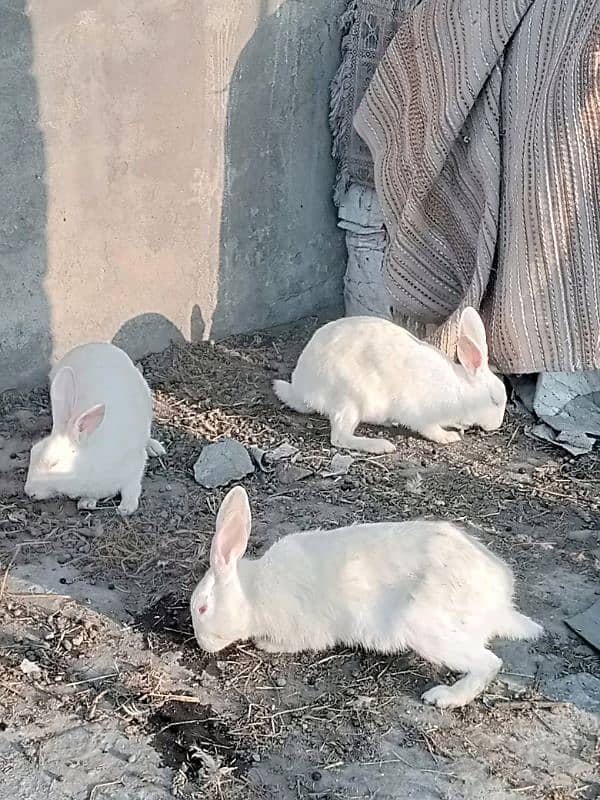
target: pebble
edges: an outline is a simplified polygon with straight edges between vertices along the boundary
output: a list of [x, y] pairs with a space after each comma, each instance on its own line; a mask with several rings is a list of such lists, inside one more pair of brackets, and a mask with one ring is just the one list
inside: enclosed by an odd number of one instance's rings
[[285, 677], [281, 676], [276, 679], [275, 683], [278, 688], [282, 688], [286, 686], [287, 685], [287, 681]]
[[234, 439], [228, 438], [204, 447], [194, 466], [194, 477], [197, 483], [207, 488], [213, 488], [227, 485], [254, 472], [254, 466], [247, 450], [240, 442]]
[[600, 536], [600, 532], [596, 530], [576, 530], [572, 531], [567, 531], [566, 536], [569, 540], [576, 541], [586, 541], [594, 538]]
[[316, 770], [314, 771], [313, 771], [311, 775], [311, 779], [315, 782], [319, 782], [322, 778], [322, 775], [320, 771]]

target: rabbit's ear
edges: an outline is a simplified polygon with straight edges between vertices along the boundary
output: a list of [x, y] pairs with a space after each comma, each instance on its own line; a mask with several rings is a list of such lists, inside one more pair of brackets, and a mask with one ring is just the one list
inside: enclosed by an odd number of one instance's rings
[[245, 553], [251, 528], [251, 511], [246, 491], [240, 486], [236, 486], [228, 492], [219, 509], [216, 522], [216, 532], [212, 542], [210, 558], [211, 567], [218, 573], [224, 573], [235, 567], [238, 561]]
[[76, 392], [75, 375], [73, 371], [70, 367], [62, 367], [55, 375], [51, 384], [50, 391], [53, 422], [54, 427], [60, 430], [65, 430], [74, 409], [76, 398]]
[[459, 326], [459, 333], [457, 345], [457, 352], [458, 358], [463, 367], [471, 374], [477, 373], [482, 367], [487, 366], [488, 356], [487, 343], [485, 329], [481, 318], [475, 309], [467, 306], [462, 313]]
[[97, 404], [92, 407], [77, 417], [72, 426], [72, 435], [75, 441], [80, 442], [84, 441], [89, 435], [95, 431], [103, 420], [105, 415], [105, 404]]

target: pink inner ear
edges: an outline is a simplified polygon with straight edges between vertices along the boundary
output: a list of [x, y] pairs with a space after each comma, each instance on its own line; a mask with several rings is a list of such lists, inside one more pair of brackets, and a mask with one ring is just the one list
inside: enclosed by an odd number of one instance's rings
[[104, 417], [105, 409], [104, 405], [99, 405], [94, 407], [80, 416], [77, 422], [77, 428], [80, 433], [90, 433], [97, 428]]
[[464, 335], [459, 338], [458, 349], [459, 358], [462, 364], [467, 368], [474, 370], [478, 370], [483, 364], [483, 355], [481, 351], [468, 336]]
[[478, 349], [474, 348], [474, 349], [470, 357], [470, 361], [471, 365], [474, 369], [478, 369], [482, 366], [483, 360], [481, 353]]
[[232, 512], [219, 529], [215, 537], [213, 544], [216, 563], [222, 568], [230, 565], [241, 557], [244, 553], [247, 541], [243, 517], [240, 513]]
[[202, 615], [207, 611], [207, 606], [205, 605], [198, 607], [199, 614]]

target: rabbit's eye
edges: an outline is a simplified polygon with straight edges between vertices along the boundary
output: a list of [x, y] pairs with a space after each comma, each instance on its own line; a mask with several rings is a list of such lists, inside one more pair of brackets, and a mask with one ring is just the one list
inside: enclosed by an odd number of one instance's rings
[[203, 615], [207, 610], [207, 606], [205, 605], [203, 605], [198, 608], [198, 610], [200, 615]]

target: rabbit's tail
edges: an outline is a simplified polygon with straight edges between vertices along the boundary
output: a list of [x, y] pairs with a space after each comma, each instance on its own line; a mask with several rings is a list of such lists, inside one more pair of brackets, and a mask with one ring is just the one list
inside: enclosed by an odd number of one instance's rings
[[542, 626], [514, 609], [508, 609], [505, 613], [499, 616], [495, 626], [495, 635], [499, 637], [513, 639], [536, 639], [544, 633]]
[[312, 409], [302, 399], [297, 396], [291, 383], [281, 380], [273, 380], [273, 389], [276, 395], [283, 403], [299, 413], [308, 413]]

